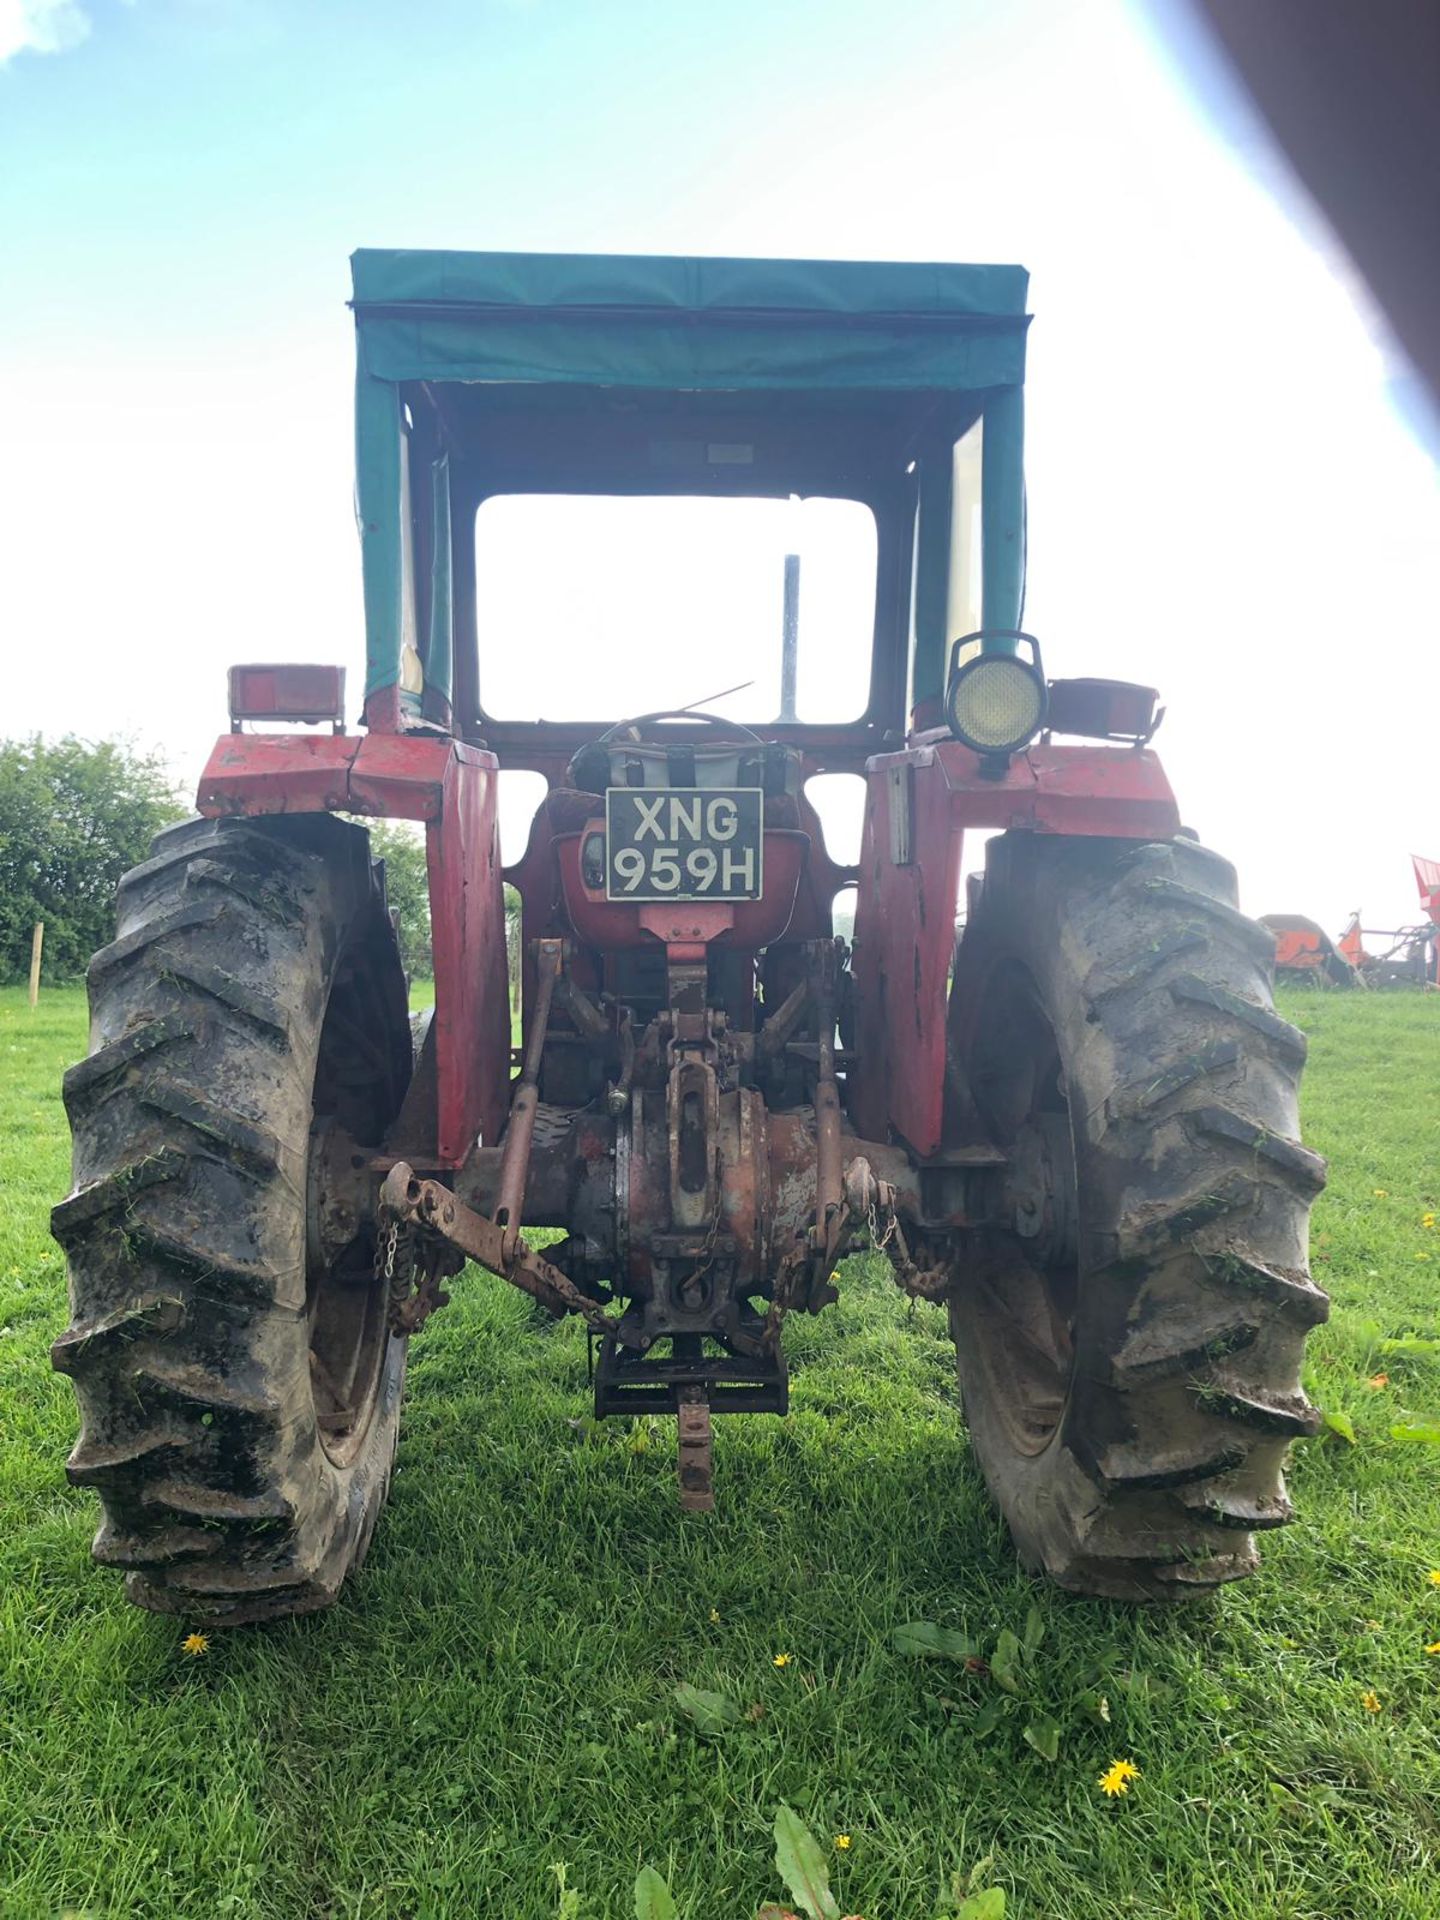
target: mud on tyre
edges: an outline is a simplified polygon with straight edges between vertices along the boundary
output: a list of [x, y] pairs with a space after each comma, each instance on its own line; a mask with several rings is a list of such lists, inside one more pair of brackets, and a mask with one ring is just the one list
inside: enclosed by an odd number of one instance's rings
[[1072, 1590], [1127, 1599], [1178, 1599], [1250, 1572], [1256, 1563], [1253, 1535], [1290, 1518], [1282, 1471], [1289, 1442], [1319, 1426], [1299, 1383], [1304, 1338], [1329, 1308], [1307, 1273], [1308, 1209], [1324, 1182], [1324, 1161], [1297, 1142], [1297, 1090], [1305, 1039], [1274, 1012], [1270, 987], [1272, 936], [1237, 911], [1233, 869], [1189, 840], [1148, 846], [1015, 833], [991, 841], [984, 884], [958, 949], [949, 1034], [949, 1111], [979, 1124], [1010, 1158], [1003, 1203], [958, 1274], [950, 1308], [964, 1407], [976, 1456], [1024, 1561]]
[[74, 1191], [53, 1213], [53, 1230], [68, 1255], [72, 1322], [53, 1348], [54, 1364], [74, 1380], [83, 1428], [67, 1467], [72, 1482], [97, 1489], [103, 1512], [94, 1558], [125, 1570], [132, 1600], [220, 1625], [302, 1612], [327, 1604], [364, 1553], [385, 1496], [394, 1453], [405, 1361], [404, 1343], [390, 1336], [368, 1228], [357, 1214], [352, 1236], [319, 1244], [306, 1205], [312, 1126], [376, 1143], [401, 1102], [411, 1067], [405, 983], [384, 903], [383, 876], [362, 829], [319, 815], [276, 822], [190, 822], [159, 836], [151, 857], [120, 884], [117, 938], [90, 966], [91, 1055], [66, 1075], [65, 1099], [74, 1135]]

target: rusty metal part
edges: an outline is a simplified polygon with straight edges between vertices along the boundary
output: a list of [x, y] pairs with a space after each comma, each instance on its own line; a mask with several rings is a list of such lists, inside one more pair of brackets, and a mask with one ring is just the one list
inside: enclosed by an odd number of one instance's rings
[[755, 1053], [761, 1061], [778, 1057], [792, 1037], [805, 1009], [810, 990], [808, 981], [802, 980], [791, 991], [773, 1014], [765, 1022], [755, 1040]]
[[713, 1511], [715, 1506], [712, 1482], [712, 1431], [709, 1405], [705, 1387], [700, 1384], [680, 1388], [677, 1396], [678, 1432], [678, 1471], [681, 1508], [686, 1511], [699, 1512]]
[[615, 1117], [623, 1115], [628, 1107], [636, 1062], [636, 1049], [632, 1018], [629, 1008], [620, 1011], [618, 1030], [621, 1063], [619, 1077], [607, 1090], [606, 1103], [608, 1112]]
[[947, 1299], [954, 1281], [955, 1267], [952, 1248], [929, 1266], [921, 1266], [914, 1257], [898, 1213], [894, 1188], [883, 1182], [875, 1182], [867, 1219], [872, 1246], [889, 1259], [896, 1284], [910, 1296], [941, 1304]]
[[594, 1043], [609, 1038], [611, 1024], [604, 1009], [566, 974], [562, 973], [556, 983], [555, 996], [558, 1003], [570, 1017], [577, 1031]]
[[679, 1231], [696, 1231], [718, 1222], [720, 1144], [719, 1139], [719, 1090], [715, 1073], [706, 1060], [682, 1052], [671, 1071], [666, 1097], [670, 1224]]
[[512, 1252], [507, 1252], [508, 1234], [494, 1221], [469, 1209], [451, 1190], [434, 1181], [418, 1178], [406, 1163], [397, 1163], [387, 1176], [380, 1192], [379, 1214], [383, 1228], [391, 1224], [413, 1224], [516, 1286], [557, 1318], [574, 1311], [595, 1331], [607, 1337], [626, 1339], [618, 1321], [605, 1313], [599, 1303], [581, 1294], [570, 1278], [517, 1237]]
[[313, 1271], [330, 1269], [364, 1230], [373, 1210], [376, 1182], [366, 1151], [331, 1118], [312, 1127], [307, 1162], [306, 1230], [307, 1262]]
[[508, 1125], [504, 1136], [495, 1222], [503, 1229], [504, 1255], [499, 1271], [515, 1260], [519, 1239], [525, 1187], [539, 1096], [539, 1077], [551, 1007], [564, 944], [557, 939], [541, 939], [537, 954], [538, 982], [536, 1002], [521, 1075], [513, 1097]]

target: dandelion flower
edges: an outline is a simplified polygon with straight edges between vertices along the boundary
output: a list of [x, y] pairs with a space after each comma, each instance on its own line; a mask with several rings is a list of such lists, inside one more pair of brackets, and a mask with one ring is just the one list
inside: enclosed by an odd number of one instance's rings
[[1422, 1214], [1421, 1223], [1423, 1228], [1431, 1230], [1435, 1229], [1436, 1223], [1436, 1214], [1428, 1211]]
[[1429, 1253], [1424, 1251], [1420, 1251], [1415, 1254], [1416, 1261], [1428, 1261], [1430, 1257]]
[[790, 1664], [792, 1657], [788, 1652], [781, 1652], [772, 1657], [772, 1664], [778, 1669], [782, 1669]]
[[1424, 1650], [1427, 1655], [1432, 1656], [1440, 1656], [1440, 1640], [1425, 1646]]
[[192, 1632], [182, 1643], [182, 1651], [192, 1657], [198, 1657], [207, 1653], [209, 1646], [208, 1636], [198, 1632]]
[[1390, 1383], [1388, 1373], [1381, 1371], [1368, 1378], [1367, 1385], [1372, 1389], [1382, 1389]]
[[1429, 1584], [1440, 1589], [1440, 1569], [1428, 1571], [1426, 1578]]
[[711, 1624], [719, 1624], [721, 1616], [717, 1608], [712, 1607], [709, 1612], [709, 1620]]
[[1388, 1190], [1376, 1188], [1372, 1191], [1375, 1198], [1389, 1198]]
[[1140, 1771], [1130, 1760], [1115, 1760], [1111, 1765], [1098, 1779], [1100, 1790], [1110, 1798], [1128, 1793], [1130, 1780], [1140, 1777]]
[[849, 1833], [839, 1833], [834, 1836], [834, 1844], [837, 1850], [848, 1851], [852, 1845], [852, 1839]]
[[1382, 1704], [1377, 1694], [1372, 1690], [1367, 1690], [1362, 1696], [1361, 1704], [1368, 1713], [1377, 1714], [1382, 1711]]

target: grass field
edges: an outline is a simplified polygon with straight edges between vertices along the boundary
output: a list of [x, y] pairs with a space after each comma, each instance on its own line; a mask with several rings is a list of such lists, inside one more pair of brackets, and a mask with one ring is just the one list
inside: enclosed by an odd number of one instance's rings
[[[70, 1384], [49, 1371], [47, 1347], [65, 1321], [63, 1265], [45, 1223], [68, 1178], [59, 1071], [85, 1049], [81, 994], [57, 990], [32, 1015], [19, 992], [0, 993], [0, 1916], [191, 1917], [504, 1916], [506, 1920], [628, 1920], [641, 1861], [667, 1875], [683, 1920], [746, 1920], [779, 1891], [769, 1827], [781, 1800], [801, 1811], [825, 1846], [842, 1909], [875, 1920], [932, 1920], [952, 1875], [987, 1856], [1013, 1920], [1115, 1920], [1116, 1916], [1309, 1920], [1440, 1915], [1440, 1652], [1440, 1454], [1440, 1447], [1392, 1439], [1390, 1427], [1440, 1412], [1440, 1351], [1382, 1354], [1385, 1338], [1440, 1336], [1440, 1232], [1421, 1223], [1440, 1203], [1440, 997], [1297, 995], [1285, 1009], [1310, 1031], [1306, 1134], [1331, 1160], [1331, 1186], [1315, 1211], [1315, 1269], [1336, 1310], [1309, 1345], [1309, 1389], [1327, 1412], [1353, 1421], [1354, 1445], [1333, 1432], [1299, 1449], [1291, 1479], [1300, 1523], [1266, 1539], [1261, 1575], [1196, 1610], [1140, 1614], [1043, 1590], [1017, 1570], [966, 1450], [940, 1312], [908, 1305], [865, 1261], [851, 1263], [839, 1309], [789, 1326], [794, 1412], [719, 1425], [715, 1516], [677, 1512], [669, 1425], [585, 1434], [585, 1346], [577, 1328], [539, 1326], [521, 1296], [472, 1271], [415, 1343], [400, 1469], [371, 1562], [337, 1609], [307, 1621], [216, 1637], [202, 1658], [182, 1654], [183, 1625], [138, 1613], [87, 1556], [96, 1508], [61, 1472], [75, 1424]], [[896, 1650], [896, 1626], [931, 1621], [985, 1640], [1023, 1628], [1034, 1606], [1024, 1701], [984, 1735], [985, 1677]], [[743, 1713], [719, 1738], [704, 1738], [675, 1702], [680, 1682], [727, 1695]], [[1049, 1763], [1021, 1735], [1037, 1711], [1059, 1725], [1058, 1758]], [[1142, 1770], [1124, 1798], [1102, 1797], [1096, 1776], [1118, 1757]]]

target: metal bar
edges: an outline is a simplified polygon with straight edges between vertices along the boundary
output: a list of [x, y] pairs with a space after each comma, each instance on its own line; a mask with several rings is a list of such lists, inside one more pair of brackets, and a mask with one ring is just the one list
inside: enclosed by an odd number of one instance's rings
[[447, 1188], [434, 1181], [418, 1179], [408, 1165], [398, 1161], [383, 1183], [380, 1196], [380, 1212], [399, 1221], [415, 1221], [442, 1236], [469, 1258], [510, 1281], [558, 1318], [571, 1310], [569, 1281], [522, 1242], [518, 1259], [506, 1257], [506, 1233], [497, 1223], [469, 1209]]
[[504, 1230], [504, 1265], [514, 1259], [521, 1226], [524, 1192], [539, 1100], [538, 1080], [561, 953], [561, 941], [543, 938], [538, 944], [538, 977], [537, 998], [520, 1079], [517, 1085], [504, 1138], [495, 1217], [496, 1224]]
[[714, 1511], [715, 1501], [712, 1486], [712, 1436], [710, 1414], [706, 1390], [702, 1384], [680, 1388], [678, 1395], [678, 1473], [680, 1489], [680, 1505], [683, 1511]]
[[799, 615], [800, 557], [797, 553], [784, 556], [784, 572], [782, 630], [781, 689], [779, 723], [794, 722], [797, 716], [798, 627]]

